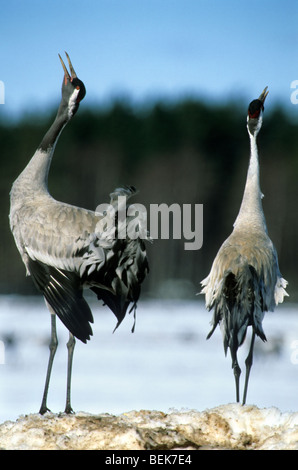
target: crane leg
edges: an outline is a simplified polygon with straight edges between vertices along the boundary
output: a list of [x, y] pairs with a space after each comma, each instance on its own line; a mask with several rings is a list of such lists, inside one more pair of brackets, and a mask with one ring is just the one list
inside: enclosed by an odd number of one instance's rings
[[242, 404], [244, 405], [246, 402], [247, 392], [248, 388], [248, 384], [250, 372], [253, 362], [253, 353], [255, 337], [255, 333], [253, 330], [252, 335], [251, 342], [249, 352], [247, 357], [245, 361], [246, 369], [245, 385], [244, 387], [243, 400]]
[[47, 398], [48, 392], [51, 373], [55, 354], [57, 349], [58, 343], [56, 328], [56, 316], [55, 314], [51, 312], [51, 339], [49, 347], [50, 351], [50, 355], [49, 358], [46, 378], [43, 396], [42, 403], [39, 412], [41, 414], [43, 414], [50, 410], [47, 407]]
[[241, 372], [241, 370], [238, 363], [237, 356], [237, 352], [236, 352], [233, 347], [231, 350], [232, 364], [233, 372], [234, 372], [236, 391], [236, 398], [237, 404], [240, 400], [239, 387], [239, 383]]
[[67, 380], [67, 387], [66, 402], [65, 413], [69, 414], [73, 413], [73, 410], [71, 406], [71, 382], [72, 368], [73, 356], [76, 340], [75, 342], [75, 338], [70, 332], [69, 335], [69, 341], [67, 342], [68, 356]]

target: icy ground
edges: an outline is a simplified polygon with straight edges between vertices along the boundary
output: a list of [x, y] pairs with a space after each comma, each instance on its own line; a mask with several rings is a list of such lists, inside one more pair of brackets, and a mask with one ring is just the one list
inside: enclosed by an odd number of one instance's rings
[[156, 411], [133, 411], [116, 416], [108, 414], [93, 415], [84, 413], [78, 413], [74, 415], [63, 415], [47, 414], [43, 416], [36, 414], [21, 417], [15, 422], [7, 421], [0, 426], [0, 448], [10, 450], [124, 450], [213, 449], [256, 450], [298, 450], [298, 413], [281, 413], [277, 408], [261, 409], [251, 406], [231, 405], [225, 405], [201, 412], [193, 411], [174, 411], [167, 413]]

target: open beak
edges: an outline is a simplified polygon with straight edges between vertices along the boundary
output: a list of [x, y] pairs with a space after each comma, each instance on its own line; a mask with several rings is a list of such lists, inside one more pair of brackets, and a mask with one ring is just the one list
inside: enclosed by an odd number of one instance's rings
[[267, 85], [261, 94], [258, 99], [262, 102], [263, 105], [264, 103], [266, 98], [269, 92], [269, 90], [267, 91], [268, 88]]
[[269, 92], [267, 87], [265, 87], [263, 91], [259, 97], [251, 102], [248, 108], [248, 120], [259, 119], [259, 117], [262, 111], [264, 111], [264, 103], [267, 96]]
[[77, 76], [70, 60], [69, 56], [66, 51], [65, 53], [68, 61], [70, 71], [70, 75], [69, 73], [60, 55], [61, 54], [58, 54], [65, 74], [65, 81], [67, 80], [71, 81], [75, 78], [77, 78]]

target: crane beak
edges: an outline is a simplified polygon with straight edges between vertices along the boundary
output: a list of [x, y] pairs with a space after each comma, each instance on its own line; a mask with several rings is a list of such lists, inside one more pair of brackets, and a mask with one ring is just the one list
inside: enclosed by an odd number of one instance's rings
[[268, 88], [267, 85], [261, 94], [258, 99], [262, 102], [263, 105], [264, 103], [266, 98], [269, 92], [269, 90], [267, 91]]
[[69, 56], [66, 51], [65, 53], [68, 61], [70, 71], [70, 75], [69, 73], [60, 55], [61, 54], [58, 54], [65, 74], [65, 81], [70, 80], [68, 81], [72, 81], [75, 78], [77, 78], [77, 76], [70, 60]]

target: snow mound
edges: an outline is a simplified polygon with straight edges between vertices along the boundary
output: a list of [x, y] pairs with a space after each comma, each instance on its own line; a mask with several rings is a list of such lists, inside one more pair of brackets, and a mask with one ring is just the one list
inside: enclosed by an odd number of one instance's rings
[[0, 448], [7, 450], [135, 450], [212, 449], [227, 449], [298, 450], [298, 413], [281, 413], [277, 408], [259, 409], [254, 406], [243, 406], [236, 404], [229, 404], [200, 412], [192, 410], [172, 411], [165, 413], [157, 411], [132, 411], [118, 415], [103, 414], [95, 415], [80, 412], [73, 415], [57, 414], [48, 413], [43, 416], [36, 414], [21, 417], [15, 422], [7, 421], [0, 425]]

